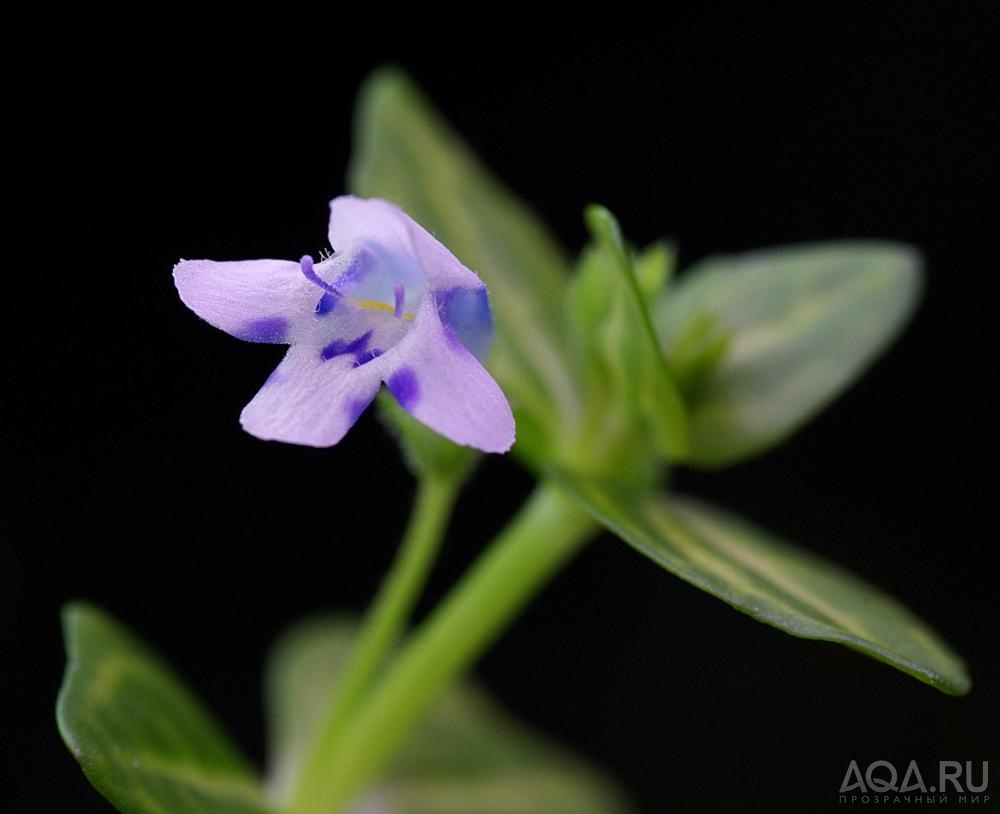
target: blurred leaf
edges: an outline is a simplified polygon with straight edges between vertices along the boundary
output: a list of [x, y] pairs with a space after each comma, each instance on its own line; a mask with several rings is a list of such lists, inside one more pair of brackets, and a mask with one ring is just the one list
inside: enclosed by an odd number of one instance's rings
[[563, 346], [562, 305], [569, 268], [565, 256], [537, 218], [487, 171], [449, 126], [438, 115], [404, 73], [385, 68], [375, 73], [362, 88], [356, 118], [355, 150], [349, 172], [349, 186], [357, 195], [390, 199], [432, 232], [487, 284], [497, 325], [497, 339], [489, 365], [517, 409], [530, 411], [529, 421], [548, 423], [556, 433], [580, 408]]
[[[614, 259], [605, 240], [596, 246], [593, 242], [585, 247], [570, 282], [568, 295], [570, 300], [568, 311], [569, 320], [586, 336], [597, 330], [607, 313], [610, 299], [614, 294], [619, 282], [624, 283], [624, 279], [616, 268], [610, 275], [607, 267]], [[629, 258], [646, 308], [651, 310], [665, 290], [674, 272], [676, 255], [673, 245], [662, 241], [650, 245], [643, 251]]]
[[319, 713], [326, 709], [334, 686], [333, 677], [340, 675], [347, 666], [358, 625], [355, 620], [341, 617], [322, 617], [298, 623], [280, 637], [268, 656], [265, 678], [265, 702], [268, 724], [268, 791], [276, 799], [285, 798], [302, 768], [305, 757], [322, 721]]
[[207, 711], [155, 653], [101, 610], [83, 603], [68, 605], [64, 612], [64, 628], [69, 661], [57, 706], [57, 720], [62, 737], [94, 787], [125, 814], [274, 814], [265, 802], [255, 772]]
[[701, 384], [697, 401], [690, 405], [690, 462], [713, 469], [759, 454], [783, 440], [851, 384], [898, 333], [914, 308], [920, 286], [920, 257], [906, 245], [874, 242], [836, 243], [758, 251], [730, 257], [709, 258], [693, 267], [657, 304], [653, 318], [671, 363], [675, 363], [680, 343], [697, 321], [709, 318], [720, 336], [728, 337], [725, 352]]
[[618, 223], [609, 211], [599, 206], [591, 206], [586, 209], [585, 218], [594, 240], [605, 257], [605, 262], [594, 266], [614, 277], [612, 293], [605, 305], [605, 338], [611, 348], [609, 366], [615, 387], [649, 419], [664, 454], [674, 459], [683, 458], [687, 445], [687, 425], [686, 410], [663, 357], [636, 274], [629, 250], [622, 237]]
[[[607, 814], [628, 811], [619, 793], [600, 775], [507, 716], [481, 692], [467, 686], [451, 689], [398, 753], [383, 780], [355, 805], [352, 811], [391, 814]], [[303, 746], [315, 737], [318, 715], [348, 657], [356, 627], [351, 621], [325, 617], [298, 625], [278, 641], [268, 665], [267, 686], [272, 738], [271, 759], [273, 788], [279, 797], [287, 793], [301, 764]]]
[[639, 495], [599, 482], [564, 473], [559, 479], [592, 515], [634, 548], [676, 575], [758, 620], [800, 637], [841, 643], [910, 674], [948, 694], [964, 695], [971, 687], [963, 662], [923, 622], [881, 591], [839, 567], [777, 539], [733, 516], [701, 502], [675, 496]]
[[586, 346], [586, 354], [600, 354], [599, 333], [615, 303], [615, 296], [619, 283], [618, 273], [609, 268], [612, 261], [609, 251], [603, 246], [591, 242], [584, 247], [567, 290], [566, 306], [568, 321], [575, 330], [577, 341]]

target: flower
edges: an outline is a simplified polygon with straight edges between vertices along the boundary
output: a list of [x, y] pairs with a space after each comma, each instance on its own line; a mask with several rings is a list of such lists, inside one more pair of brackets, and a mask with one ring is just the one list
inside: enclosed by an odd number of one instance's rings
[[481, 363], [492, 342], [492, 319], [485, 284], [427, 231], [389, 201], [342, 196], [330, 202], [329, 240], [334, 252], [316, 264], [309, 255], [299, 261], [261, 260], [226, 262], [182, 259], [174, 268], [174, 279], [182, 301], [205, 321], [245, 341], [290, 344], [286, 356], [241, 413], [242, 428], [258, 438], [321, 447], [334, 445], [343, 437], [385, 383], [399, 404], [417, 419], [454, 442], [490, 452], [506, 452], [514, 442], [514, 419], [504, 394]]

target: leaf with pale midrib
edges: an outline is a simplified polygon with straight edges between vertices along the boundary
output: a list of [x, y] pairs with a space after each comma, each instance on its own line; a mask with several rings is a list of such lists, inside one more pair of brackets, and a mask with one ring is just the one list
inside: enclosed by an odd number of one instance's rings
[[92, 784], [124, 814], [276, 814], [265, 802], [255, 771], [208, 712], [156, 654], [107, 614], [86, 603], [73, 603], [64, 610], [63, 621], [69, 661], [57, 705], [57, 719], [61, 735]]
[[690, 446], [686, 462], [713, 469], [726, 466], [768, 450], [799, 428], [857, 379], [903, 328], [920, 294], [921, 260], [910, 246], [878, 241], [844, 241], [823, 244], [784, 247], [706, 259], [684, 273], [657, 303], [652, 314], [669, 361], [684, 333], [698, 320], [710, 319], [714, 331], [726, 339], [725, 352], [701, 384], [689, 412]]
[[961, 659], [922, 621], [886, 594], [838, 566], [780, 540], [704, 502], [676, 496], [629, 494], [605, 483], [562, 472], [557, 477], [589, 512], [628, 544], [664, 568], [752, 617], [796, 636], [841, 643], [909, 674], [949, 694], [963, 695], [972, 685]]

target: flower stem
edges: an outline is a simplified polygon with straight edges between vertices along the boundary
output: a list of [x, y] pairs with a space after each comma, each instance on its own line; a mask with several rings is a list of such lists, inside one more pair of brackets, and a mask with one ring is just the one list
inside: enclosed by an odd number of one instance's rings
[[420, 479], [408, 524], [387, 578], [383, 582], [366, 616], [348, 666], [329, 701], [327, 721], [322, 730], [322, 739], [316, 744], [316, 752], [325, 752], [327, 743], [338, 739], [342, 730], [371, 685], [387, 654], [399, 639], [435, 559], [463, 479], [459, 477], [425, 476]]
[[444, 600], [393, 661], [375, 688], [361, 701], [347, 723], [331, 738], [324, 738], [295, 789], [290, 810], [296, 814], [331, 814], [339, 811], [377, 775], [395, 749], [448, 684], [475, 660], [596, 529], [595, 523], [553, 485], [541, 483], [524, 507]]

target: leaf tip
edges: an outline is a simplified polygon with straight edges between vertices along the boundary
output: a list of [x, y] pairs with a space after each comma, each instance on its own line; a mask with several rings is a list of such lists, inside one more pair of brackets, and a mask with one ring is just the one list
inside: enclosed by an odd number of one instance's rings
[[421, 97], [421, 90], [405, 69], [398, 65], [390, 63], [376, 68], [363, 80], [358, 90], [356, 108], [356, 119], [360, 124], [378, 115], [386, 105]]
[[953, 669], [949, 676], [936, 676], [933, 686], [951, 697], [962, 697], [968, 695], [971, 691], [974, 685], [966, 664], [960, 657], [952, 653], [954, 661]]
[[617, 220], [611, 211], [603, 205], [595, 203], [589, 203], [584, 210], [584, 221], [595, 240], [606, 240], [610, 238], [615, 243], [621, 243], [620, 227]]
[[94, 616], [102, 613], [97, 606], [88, 600], [80, 599], [74, 599], [65, 603], [60, 610], [60, 616], [64, 631], [67, 630], [83, 618], [87, 616]]

